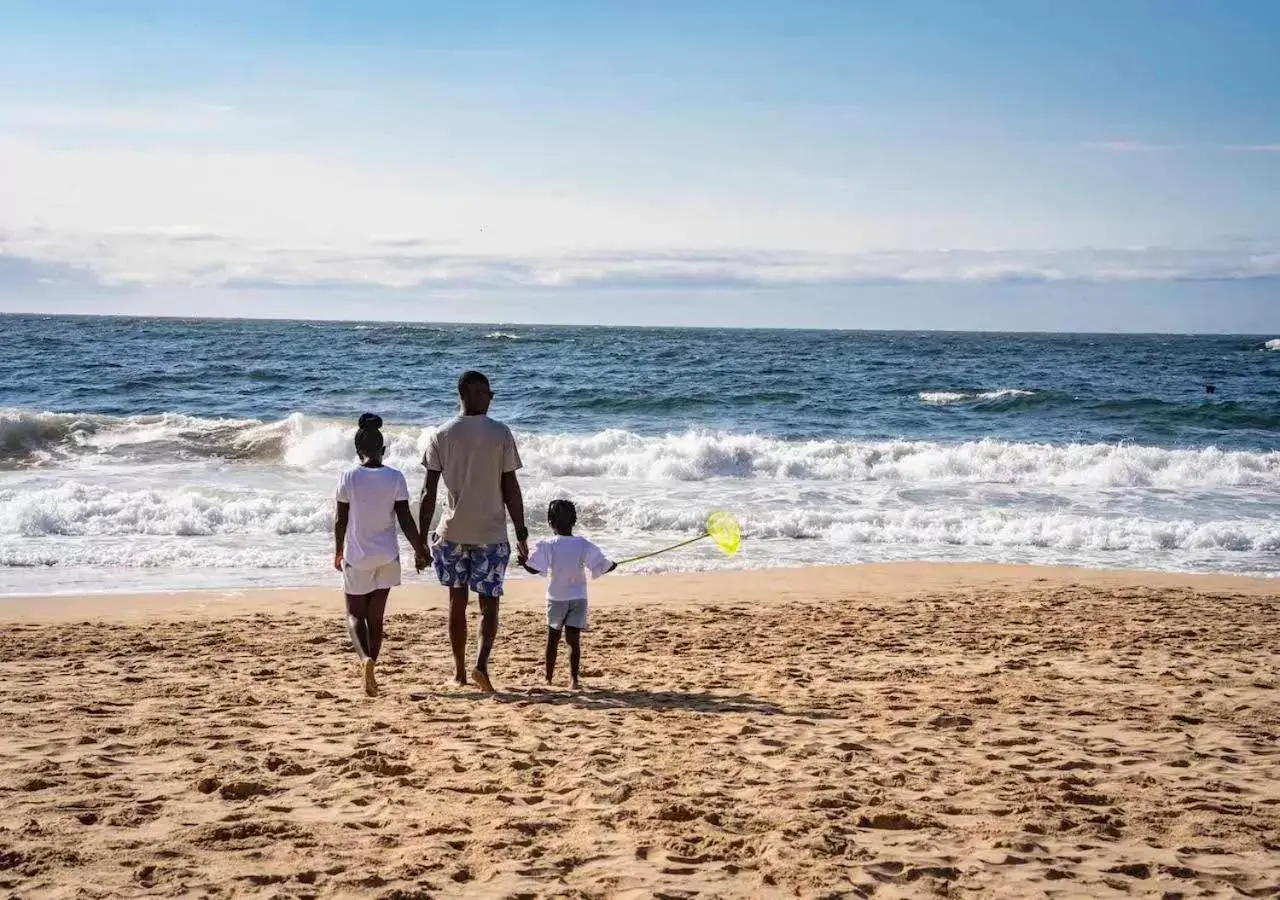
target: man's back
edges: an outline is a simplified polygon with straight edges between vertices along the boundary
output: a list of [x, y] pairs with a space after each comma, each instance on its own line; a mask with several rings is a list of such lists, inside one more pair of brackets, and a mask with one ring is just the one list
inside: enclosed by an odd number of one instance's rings
[[480, 545], [507, 542], [506, 517], [501, 482], [504, 473], [517, 471], [521, 465], [513, 436], [505, 425], [484, 415], [461, 415], [447, 422], [432, 437], [424, 456], [424, 464], [429, 471], [439, 471], [446, 489], [444, 508], [438, 532], [441, 538], [454, 543]]

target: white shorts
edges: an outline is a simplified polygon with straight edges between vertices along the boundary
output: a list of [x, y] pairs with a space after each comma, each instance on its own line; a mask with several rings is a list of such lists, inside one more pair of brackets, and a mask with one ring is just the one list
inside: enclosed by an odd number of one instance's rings
[[395, 560], [372, 569], [357, 568], [345, 563], [343, 570], [344, 592], [349, 595], [362, 596], [378, 590], [392, 588], [401, 584], [401, 568], [399, 560]]

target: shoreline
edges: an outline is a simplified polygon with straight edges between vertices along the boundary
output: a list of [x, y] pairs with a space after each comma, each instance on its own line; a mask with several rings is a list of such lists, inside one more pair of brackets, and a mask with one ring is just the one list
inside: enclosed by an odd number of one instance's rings
[[[770, 605], [801, 600], [832, 601], [868, 595], [897, 599], [934, 592], [992, 589], [1010, 590], [1061, 587], [1173, 589], [1273, 598], [1280, 597], [1280, 579], [1259, 576], [1066, 567], [1000, 563], [897, 562], [854, 565], [612, 575], [591, 584], [591, 603], [596, 606], [722, 604], [746, 602]], [[259, 613], [330, 614], [340, 609], [340, 592], [337, 586], [319, 586], [15, 595], [0, 596], [0, 621], [53, 623], [95, 619], [101, 621], [132, 621], [148, 618], [226, 618]], [[444, 608], [444, 592], [427, 572], [393, 590], [389, 612], [424, 612]], [[523, 577], [510, 580], [503, 598], [508, 607], [533, 608], [543, 602], [543, 580]]]

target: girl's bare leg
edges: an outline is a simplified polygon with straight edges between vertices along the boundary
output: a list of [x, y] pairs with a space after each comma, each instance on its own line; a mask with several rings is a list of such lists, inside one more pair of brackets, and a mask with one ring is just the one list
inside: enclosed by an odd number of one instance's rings
[[357, 653], [360, 658], [365, 691], [368, 696], [376, 696], [378, 692], [376, 677], [376, 660], [381, 647], [384, 631], [383, 624], [389, 589], [381, 589], [365, 595], [347, 595], [347, 627]]
[[372, 595], [348, 595], [346, 597], [346, 626], [356, 652], [362, 661], [372, 658], [369, 651], [369, 639], [366, 621], [369, 599]]
[[367, 610], [365, 618], [368, 654], [370, 658], [376, 661], [379, 657], [384, 635], [384, 618], [389, 596], [389, 589], [379, 589], [368, 596]]

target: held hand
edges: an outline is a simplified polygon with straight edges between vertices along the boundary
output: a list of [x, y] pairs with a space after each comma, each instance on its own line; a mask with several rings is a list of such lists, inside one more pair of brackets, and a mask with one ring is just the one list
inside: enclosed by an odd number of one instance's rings
[[529, 556], [529, 552], [527, 540], [521, 540], [517, 542], [517, 559], [522, 566]]
[[336, 552], [334, 558], [334, 569], [340, 572], [343, 570], [344, 556], [342, 552]]
[[415, 568], [418, 573], [423, 572], [429, 565], [429, 558], [425, 548], [419, 548], [415, 553]]

